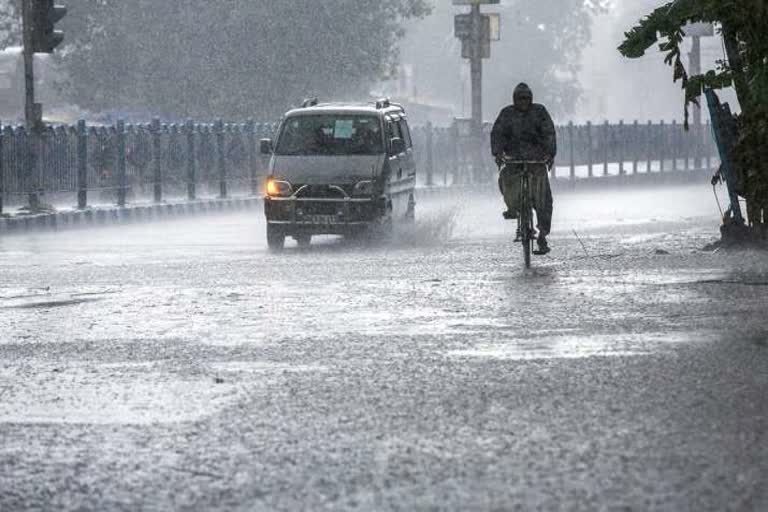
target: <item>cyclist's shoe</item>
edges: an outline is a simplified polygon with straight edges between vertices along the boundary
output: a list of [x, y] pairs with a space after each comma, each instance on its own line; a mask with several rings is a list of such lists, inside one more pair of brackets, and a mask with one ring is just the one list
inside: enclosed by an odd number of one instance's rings
[[538, 249], [532, 252], [536, 255], [544, 255], [548, 254], [551, 250], [548, 244], [545, 236], [539, 235], [537, 241]]
[[511, 210], [506, 210], [508, 211], [503, 212], [503, 215], [504, 219], [508, 220], [512, 220], [517, 219], [517, 213]]

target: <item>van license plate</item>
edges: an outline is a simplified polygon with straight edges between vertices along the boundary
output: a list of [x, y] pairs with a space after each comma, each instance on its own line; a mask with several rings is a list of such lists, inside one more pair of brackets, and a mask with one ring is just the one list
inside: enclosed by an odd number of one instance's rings
[[313, 224], [328, 225], [337, 223], [335, 215], [312, 215], [308, 217]]

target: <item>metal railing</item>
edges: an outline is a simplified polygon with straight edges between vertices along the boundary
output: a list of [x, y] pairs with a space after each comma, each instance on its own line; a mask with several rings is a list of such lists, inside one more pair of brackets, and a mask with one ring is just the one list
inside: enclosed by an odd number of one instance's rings
[[[710, 124], [691, 126], [689, 132], [676, 122], [612, 124], [607, 122], [597, 125], [590, 123], [579, 125], [572, 123], [556, 127], [558, 142], [558, 154], [551, 178], [576, 181], [580, 179], [630, 175], [690, 171], [693, 178], [695, 171], [708, 171], [719, 165], [718, 153], [712, 137]], [[490, 154], [490, 125], [484, 126], [483, 140], [478, 144], [475, 139], [460, 136], [456, 127], [439, 128], [428, 125], [412, 129], [421, 184], [429, 186], [446, 186], [487, 182], [495, 179], [496, 167]]]
[[[30, 194], [51, 198], [75, 196], [78, 208], [107, 203], [122, 206], [132, 202], [177, 199], [259, 194], [266, 162], [258, 152], [258, 139], [274, 136], [278, 123], [195, 123], [191, 121], [182, 124], [162, 123], [156, 119], [150, 124], [127, 124], [121, 121], [112, 126], [87, 126], [83, 120], [74, 125], [47, 128], [42, 135], [38, 163], [30, 173], [28, 164], [33, 139], [23, 127], [4, 126], [0, 132], [0, 214], [4, 203], [24, 204]], [[693, 127], [686, 133], [678, 123], [606, 124], [567, 125], [557, 127], [559, 150], [552, 178], [575, 181], [584, 178], [688, 171], [692, 176], [698, 171], [718, 166], [717, 153], [708, 125]], [[489, 125], [484, 128], [484, 139], [479, 145], [475, 140], [460, 136], [456, 127], [441, 128], [428, 125], [412, 128], [420, 185], [447, 186], [489, 182], [495, 179], [496, 168], [489, 152]]]
[[83, 121], [71, 126], [49, 127], [42, 133], [38, 165], [30, 172], [28, 162], [32, 148], [32, 138], [23, 127], [4, 126], [0, 140], [0, 197], [20, 204], [30, 193], [45, 196], [77, 195], [77, 208], [85, 208], [90, 204], [112, 203], [121, 206], [140, 200], [163, 201], [167, 199], [210, 197], [226, 198], [232, 195], [258, 193], [263, 162], [258, 153], [258, 139], [273, 136], [277, 124], [252, 122], [228, 124], [219, 121], [212, 124], [196, 123], [168, 124], [155, 120], [148, 124], [127, 124], [121, 121], [112, 126], [89, 126]]

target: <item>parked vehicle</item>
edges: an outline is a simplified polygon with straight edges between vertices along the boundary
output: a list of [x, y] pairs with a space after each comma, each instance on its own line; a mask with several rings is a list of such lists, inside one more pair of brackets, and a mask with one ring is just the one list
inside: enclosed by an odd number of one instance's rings
[[415, 209], [414, 193], [416, 173], [412, 142], [404, 109], [386, 99], [372, 104], [344, 104], [338, 103], [318, 104], [316, 100], [309, 100], [302, 107], [287, 112], [279, 127], [276, 140], [266, 139], [261, 140], [261, 152], [270, 156], [264, 205], [267, 223], [267, 239], [270, 249], [283, 249], [285, 237], [293, 237], [301, 247], [309, 245], [313, 235], [330, 234], [353, 236], [376, 229], [387, 231], [393, 223], [413, 220]]

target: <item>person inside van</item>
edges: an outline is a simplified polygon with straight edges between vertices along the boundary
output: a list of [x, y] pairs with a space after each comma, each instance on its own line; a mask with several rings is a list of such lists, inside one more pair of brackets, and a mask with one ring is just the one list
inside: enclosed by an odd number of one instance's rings
[[351, 152], [357, 154], [374, 154], [381, 146], [379, 131], [372, 129], [373, 127], [368, 123], [358, 123], [354, 135], [352, 139]]

